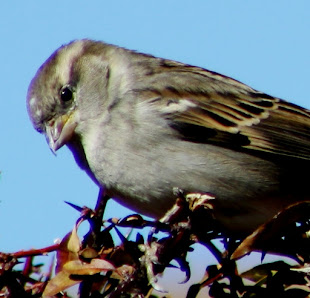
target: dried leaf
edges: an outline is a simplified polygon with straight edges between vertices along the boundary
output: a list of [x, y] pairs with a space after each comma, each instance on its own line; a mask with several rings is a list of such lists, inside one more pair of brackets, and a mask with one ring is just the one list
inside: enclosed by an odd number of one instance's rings
[[[98, 259], [93, 259], [90, 263], [86, 263], [79, 260], [75, 260], [67, 262], [63, 265], [63, 270], [56, 274], [56, 276], [49, 281], [44, 291], [44, 297], [49, 297], [54, 295], [72, 286], [81, 282], [82, 280], [82, 275], [93, 275], [100, 272], [105, 272], [110, 271], [116, 268], [110, 263], [104, 260]], [[81, 278], [78, 277], [81, 276]]]
[[146, 222], [141, 215], [137, 214], [133, 214], [133, 215], [126, 216], [126, 217], [118, 221], [117, 224], [120, 227], [143, 228], [147, 224], [147, 220]]
[[54, 278], [51, 279], [47, 284], [42, 296], [44, 298], [52, 297], [61, 291], [62, 291], [80, 282], [80, 280], [74, 280], [70, 278], [70, 273], [65, 271], [60, 271], [62, 272], [57, 273]]
[[304, 266], [297, 268], [291, 268], [292, 271], [295, 271], [303, 273], [309, 275], [310, 273], [310, 265], [308, 264], [304, 264]]
[[[302, 285], [294, 284], [289, 286], [285, 289], [288, 291], [289, 290], [300, 290], [310, 293], [310, 289], [308, 285]], [[309, 297], [308, 295], [307, 297]]]
[[111, 263], [101, 259], [92, 259], [90, 263], [83, 262], [79, 260], [75, 260], [68, 262], [64, 265], [63, 270], [67, 272], [72, 275], [92, 275], [101, 272], [105, 272], [110, 271], [115, 269], [115, 268]]
[[273, 218], [268, 222], [262, 225], [250, 235], [244, 239], [234, 252], [231, 257], [231, 259], [237, 259], [253, 251], [270, 251], [270, 241], [273, 241], [277, 236], [280, 238], [283, 232], [291, 224], [306, 217], [307, 218], [310, 212], [310, 201], [296, 203], [288, 207], [279, 213]]
[[80, 240], [77, 234], [77, 230], [79, 225], [82, 221], [82, 219], [78, 220], [73, 229], [73, 230], [64, 237], [61, 242], [58, 250], [57, 251], [57, 255], [56, 259], [57, 259], [56, 273], [61, 272], [63, 267], [66, 263], [70, 261], [79, 259], [79, 254], [78, 254], [80, 250], [81, 244]]
[[284, 270], [288, 265], [282, 261], [278, 261], [276, 262], [264, 264], [259, 265], [245, 272], [240, 275], [242, 278], [245, 278], [258, 284], [260, 284], [265, 281], [266, 278], [271, 274], [271, 275], [275, 275], [279, 270]]
[[67, 243], [67, 247], [68, 251], [78, 253], [80, 249], [81, 243], [79, 238], [77, 234], [77, 230], [79, 225], [79, 223], [75, 225], [72, 231]]
[[86, 259], [93, 259], [97, 257], [98, 257], [98, 252], [94, 249], [90, 247], [88, 247], [80, 251], [79, 255], [83, 258]]
[[[79, 258], [78, 251], [71, 251], [70, 252], [69, 247], [74, 248], [74, 245], [70, 244], [68, 245], [69, 242], [72, 235], [72, 233], [68, 233], [63, 239], [60, 247], [57, 251], [57, 255], [56, 258], [57, 262], [56, 269], [55, 268], [56, 273], [61, 272], [64, 265], [68, 262], [73, 260], [77, 260]], [[73, 238], [75, 238], [75, 236], [73, 233]], [[72, 242], [73, 242], [77, 240], [73, 240]]]

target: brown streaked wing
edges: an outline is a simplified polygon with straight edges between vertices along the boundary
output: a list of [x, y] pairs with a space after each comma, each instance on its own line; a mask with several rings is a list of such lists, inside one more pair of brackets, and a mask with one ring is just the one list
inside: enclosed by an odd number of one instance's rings
[[170, 122], [171, 126], [179, 130], [188, 140], [200, 142], [208, 142], [236, 149], [244, 149], [253, 150], [257, 153], [265, 152], [302, 159], [310, 159], [310, 112], [306, 109], [255, 90], [250, 87], [228, 77], [199, 68], [178, 64], [170, 65], [169, 76], [165, 76], [165, 83], [158, 73], [158, 80], [154, 79], [149, 89], [139, 90], [140, 94], [161, 107], [161, 111]]

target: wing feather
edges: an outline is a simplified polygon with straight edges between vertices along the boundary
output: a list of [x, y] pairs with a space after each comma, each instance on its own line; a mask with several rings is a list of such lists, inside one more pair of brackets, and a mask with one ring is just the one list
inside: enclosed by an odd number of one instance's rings
[[202, 141], [240, 150], [248, 150], [255, 154], [266, 152], [283, 156], [288, 156], [301, 159], [310, 159], [310, 111], [280, 99], [258, 91], [238, 81], [204, 69], [165, 60], [161, 60], [162, 71], [157, 67], [157, 73], [153, 72], [147, 84], [148, 77], [143, 78], [144, 85], [149, 85], [148, 89], [138, 88], [134, 90], [138, 96], [150, 104], [156, 105], [163, 115], [169, 122], [171, 127], [175, 128], [187, 139], [191, 141]]

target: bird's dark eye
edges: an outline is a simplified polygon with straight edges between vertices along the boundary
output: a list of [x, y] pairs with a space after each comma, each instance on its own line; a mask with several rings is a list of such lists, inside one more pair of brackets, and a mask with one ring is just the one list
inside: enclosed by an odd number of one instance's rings
[[60, 92], [60, 97], [63, 102], [67, 102], [72, 100], [73, 98], [73, 92], [71, 87], [70, 86], [66, 86], [62, 88]]

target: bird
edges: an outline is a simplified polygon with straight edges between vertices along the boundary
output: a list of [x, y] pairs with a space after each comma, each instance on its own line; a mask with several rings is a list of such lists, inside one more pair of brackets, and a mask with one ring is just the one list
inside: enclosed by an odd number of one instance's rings
[[310, 199], [307, 174], [310, 166], [310, 110], [254, 89], [230, 77], [199, 67], [142, 53], [96, 40], [82, 39], [73, 41], [58, 48], [37, 71], [29, 86], [27, 97], [27, 109], [34, 128], [45, 136], [51, 150], [55, 152], [65, 145], [71, 150], [76, 162], [105, 193], [123, 205], [137, 212], [155, 218], [161, 218], [175, 202], [174, 188], [179, 188], [186, 193], [208, 193], [214, 197], [214, 216], [224, 229], [233, 233], [250, 233], [288, 206]]

